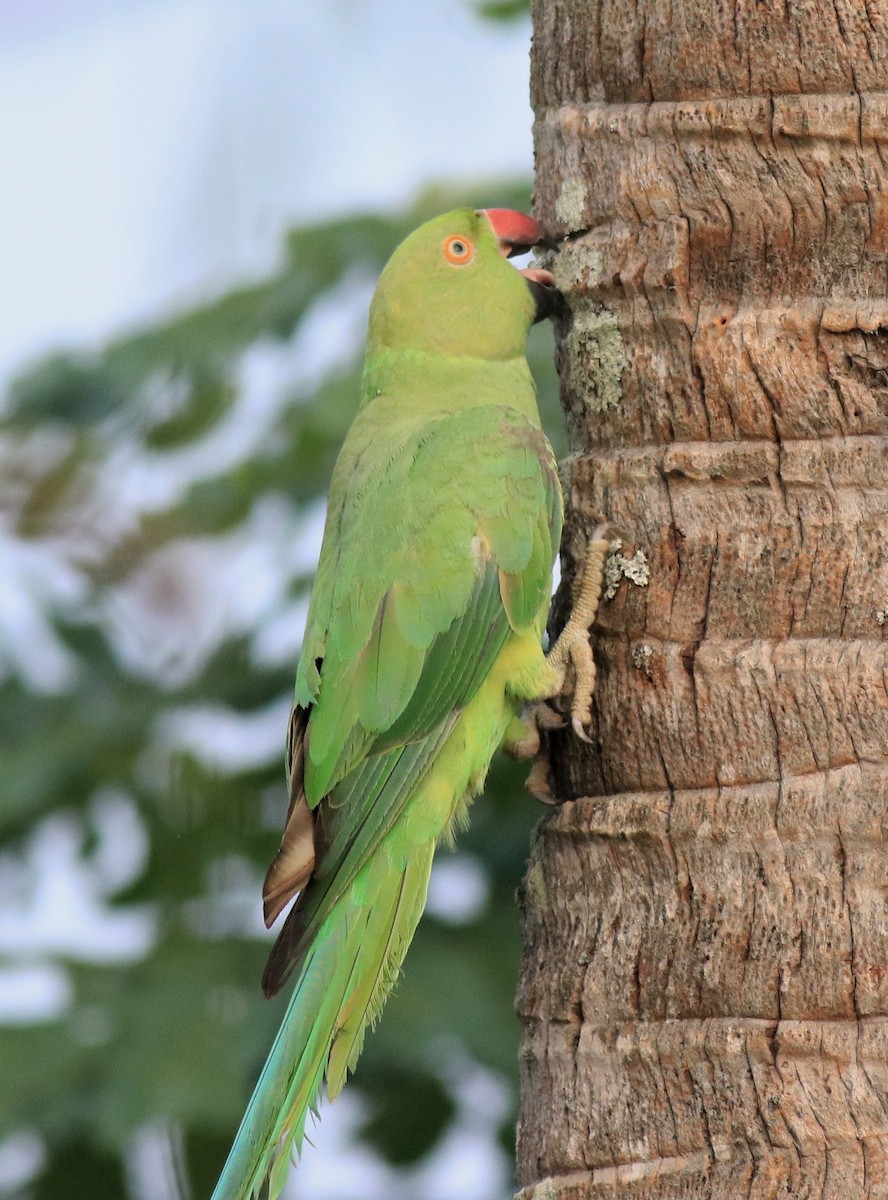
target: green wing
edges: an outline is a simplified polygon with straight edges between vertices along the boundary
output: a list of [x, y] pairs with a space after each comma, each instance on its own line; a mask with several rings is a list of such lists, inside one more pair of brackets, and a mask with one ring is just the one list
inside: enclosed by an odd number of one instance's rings
[[266, 995], [273, 995], [281, 988], [315, 938], [336, 901], [347, 894], [359, 872], [389, 832], [422, 779], [433, 766], [438, 752], [455, 724], [458, 714], [453, 711], [430, 735], [387, 752], [369, 756], [342, 780], [316, 809], [315, 840], [318, 860], [312, 877], [288, 915], [281, 932], [272, 949], [263, 974], [262, 985]]
[[484, 405], [428, 421], [409, 423], [401, 439], [386, 428], [384, 441], [396, 448], [381, 462], [363, 442], [373, 430], [358, 429], [356, 452], [347, 444], [331, 491], [337, 499], [330, 513], [297, 681], [297, 703], [311, 710], [306, 740], [305, 793], [311, 808], [366, 755], [426, 735], [454, 708], [465, 706], [489, 670], [511, 630], [527, 630], [537, 620], [549, 594], [552, 564], [560, 535], [560, 495], [552, 452], [540, 429], [514, 410]]
[[279, 989], [329, 910], [391, 828], [459, 716], [493, 666], [511, 632], [541, 627], [548, 606], [552, 564], [562, 528], [561, 496], [552, 452], [541, 430], [516, 411], [487, 405], [424, 422], [409, 422], [401, 432], [385, 429], [385, 445], [395, 447], [381, 464], [370, 452], [373, 430], [359, 423], [343, 450], [331, 488], [331, 504], [297, 680], [295, 717], [291, 727], [290, 765], [291, 805], [283, 845], [266, 882], [266, 916], [270, 923], [297, 889], [303, 892], [269, 958], [263, 982], [269, 994]]

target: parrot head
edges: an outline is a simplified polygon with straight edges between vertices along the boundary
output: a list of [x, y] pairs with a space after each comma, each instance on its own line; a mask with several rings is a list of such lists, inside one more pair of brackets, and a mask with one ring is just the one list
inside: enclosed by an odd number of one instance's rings
[[368, 350], [412, 350], [462, 357], [507, 360], [522, 355], [530, 324], [553, 312], [556, 293], [551, 273], [537, 267], [518, 271], [506, 260], [544, 242], [542, 227], [531, 216], [505, 209], [458, 209], [433, 219], [414, 231], [395, 251], [381, 275], [371, 307], [368, 340]]

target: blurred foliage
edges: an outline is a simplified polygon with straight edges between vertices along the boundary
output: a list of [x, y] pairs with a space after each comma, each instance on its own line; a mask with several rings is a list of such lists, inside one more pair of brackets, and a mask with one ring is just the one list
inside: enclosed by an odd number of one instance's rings
[[476, 13], [484, 19], [495, 21], [511, 21], [527, 18], [530, 14], [530, 0], [484, 0], [476, 6]]
[[[0, 659], [0, 896], [26, 926], [48, 868], [38, 849], [46, 829], [73, 829], [79, 863], [103, 915], [144, 921], [147, 950], [94, 955], [40, 929], [24, 952], [0, 959], [5, 971], [48, 964], [63, 967], [71, 998], [56, 1019], [24, 1020], [0, 1030], [0, 1135], [36, 1129], [48, 1149], [45, 1167], [30, 1196], [127, 1197], [127, 1160], [141, 1131], [156, 1124], [175, 1130], [194, 1198], [208, 1195], [287, 1001], [264, 1002], [258, 982], [269, 939], [261, 932], [259, 887], [285, 815], [282, 743], [309, 570], [297, 551], [318, 511], [339, 445], [355, 411], [360, 360], [360, 325], [371, 282], [396, 244], [422, 220], [457, 203], [529, 206], [526, 186], [497, 186], [470, 193], [430, 192], [402, 214], [345, 217], [292, 232], [279, 271], [189, 313], [120, 339], [98, 354], [58, 354], [27, 372], [12, 385], [0, 434], [0, 505], [4, 514], [6, 579], [30, 605], [33, 639], [7, 632]], [[454, 1115], [454, 1102], [438, 1068], [441, 1045], [453, 1045], [506, 1080], [515, 1100], [518, 1029], [512, 1009], [520, 940], [514, 898], [538, 811], [522, 789], [523, 770], [499, 763], [459, 845], [487, 865], [490, 899], [474, 918], [459, 926], [427, 915], [408, 957], [404, 976], [350, 1086], [366, 1093], [369, 1115], [362, 1135], [393, 1164], [414, 1163], [436, 1143]], [[232, 721], [279, 721], [281, 751], [221, 758], [176, 736], [193, 712], [218, 716], [223, 749]], [[560, 437], [550, 331], [537, 329], [530, 346], [548, 432]], [[325, 320], [338, 320], [351, 305], [358, 315], [340, 353], [320, 355]], [[279, 577], [259, 604], [226, 618], [226, 602], [250, 595], [270, 563]]]

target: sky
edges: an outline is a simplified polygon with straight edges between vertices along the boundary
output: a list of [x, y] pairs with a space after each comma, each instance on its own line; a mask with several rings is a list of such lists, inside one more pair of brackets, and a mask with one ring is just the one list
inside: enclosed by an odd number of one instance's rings
[[[286, 228], [315, 218], [409, 201], [424, 185], [444, 180], [529, 177], [533, 165], [528, 97], [529, 24], [489, 27], [476, 19], [467, 0], [81, 0], [0, 0], [0, 155], [4, 183], [0, 196], [0, 380], [4, 382], [51, 349], [97, 347], [112, 336], [211, 297], [274, 266]], [[447, 1142], [409, 1178], [397, 1177], [350, 1141], [361, 1119], [358, 1099], [345, 1094], [326, 1114], [287, 1194], [323, 1200], [423, 1195], [428, 1200], [482, 1197], [508, 1185], [508, 1164], [494, 1137], [507, 1100], [500, 1083], [471, 1064], [463, 1064], [453, 1082], [460, 1114]], [[101, 854], [85, 868], [77, 830], [61, 819], [41, 827], [30, 849], [35, 861], [54, 865], [40, 874], [46, 884], [25, 916], [7, 910], [0, 924], [0, 949], [65, 947], [94, 960], [140, 952], [153, 936], [150, 914], [133, 913], [125, 929], [104, 901], [121, 880], [103, 877]], [[66, 977], [50, 965], [34, 965], [34, 978], [0, 974], [0, 1020], [34, 1019], [37, 996], [40, 1019], [50, 1020], [69, 1002]], [[163, 1179], [169, 1148], [161, 1131], [146, 1129], [132, 1156], [136, 1191], [147, 1200], [166, 1200]], [[138, 875], [144, 850], [125, 798], [98, 797], [110, 841], [133, 847], [124, 869]], [[445, 869], [464, 873], [456, 889], [439, 873], [429, 903], [443, 913], [453, 895], [483, 891], [483, 875], [466, 855]], [[41, 1149], [24, 1131], [20, 1144], [0, 1146], [0, 1181], [28, 1177], [39, 1165]], [[312, 328], [315, 343], [341, 338], [341, 312]], [[31, 681], [49, 687], [66, 666], [47, 651], [32, 660], [53, 678]], [[0, 576], [0, 607], [8, 616], [17, 602], [8, 585], [14, 572]], [[250, 388], [253, 406], [277, 389], [259, 373]], [[190, 733], [199, 743], [202, 718], [218, 730], [219, 713], [194, 713]], [[266, 725], [276, 747], [285, 714], [273, 712]], [[21, 547], [0, 546], [6, 564]], [[37, 626], [25, 640], [40, 646]]]
[[5, 183], [0, 192], [0, 227], [14, 233], [0, 241], [0, 379], [52, 347], [95, 345], [138, 322], [187, 305], [268, 270], [276, 260], [285, 228], [308, 219], [407, 200], [425, 183], [442, 179], [529, 175], [532, 159], [527, 89], [529, 30], [525, 24], [488, 26], [476, 19], [467, 0], [324, 0], [76, 0], [0, 0], [0, 155]]

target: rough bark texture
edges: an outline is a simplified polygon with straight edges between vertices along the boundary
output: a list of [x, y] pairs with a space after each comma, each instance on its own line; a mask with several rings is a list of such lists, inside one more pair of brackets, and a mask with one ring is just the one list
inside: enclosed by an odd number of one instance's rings
[[593, 524], [606, 516], [651, 565], [647, 588], [624, 582], [600, 615], [594, 643], [599, 675], [594, 746], [558, 734], [551, 745], [553, 785], [563, 803], [541, 828], [525, 888], [527, 946], [518, 1004], [526, 1029], [519, 1167], [522, 1200], [814, 1197], [888, 1197], [888, 714], [884, 633], [888, 598], [888, 6], [887, 0], [536, 0], [533, 68], [539, 217], [565, 242], [555, 271], [574, 313], [559, 347], [564, 391], [573, 436], [567, 556], [576, 559]]

